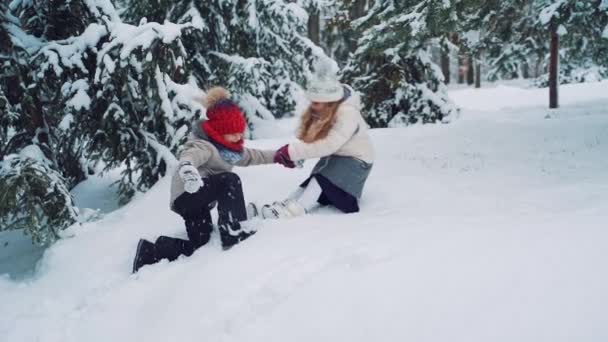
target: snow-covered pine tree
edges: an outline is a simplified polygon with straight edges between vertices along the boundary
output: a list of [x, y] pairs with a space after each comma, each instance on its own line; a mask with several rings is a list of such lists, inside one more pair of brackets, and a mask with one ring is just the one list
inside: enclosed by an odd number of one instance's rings
[[42, 245], [49, 244], [59, 238], [59, 232], [69, 226], [76, 221], [77, 215], [66, 181], [57, 169], [57, 165], [44, 153], [39, 144], [31, 144], [20, 150], [18, 154], [7, 154], [0, 163], [0, 215], [0, 230], [9, 230], [24, 229], [25, 233], [31, 236], [33, 242]]
[[452, 29], [448, 26], [440, 23], [451, 23], [452, 8], [449, 2], [429, 0], [421, 1], [406, 1], [378, 0], [365, 16], [354, 23], [356, 29], [363, 33], [358, 43], [358, 47], [344, 71], [344, 79], [364, 94], [365, 112], [368, 123], [374, 127], [405, 125], [418, 122], [426, 123], [446, 120], [456, 109], [447, 96], [447, 89], [443, 83], [443, 76], [438, 66], [432, 62], [428, 49], [433, 39], [440, 37]]
[[14, 85], [20, 85], [20, 68], [16, 48], [13, 43], [9, 31], [9, 27], [15, 24], [10, 20], [11, 16], [8, 12], [8, 8], [3, 0], [0, 3], [0, 113], [3, 113], [0, 117], [0, 160], [2, 159], [4, 150], [7, 146], [9, 141], [15, 134], [14, 127], [19, 125], [16, 121], [21, 118], [17, 109], [18, 103], [18, 95], [23, 91]]
[[[258, 120], [280, 117], [293, 110], [295, 103], [292, 94], [298, 83], [302, 83], [310, 73], [309, 68], [315, 56], [323, 55], [323, 51], [306, 37], [308, 15], [298, 4], [277, 0], [195, 0], [193, 1], [180, 1], [167, 8], [165, 19], [182, 24], [193, 23], [193, 28], [186, 31], [182, 37], [193, 73], [200, 85], [206, 88], [215, 85], [222, 85], [230, 90], [244, 110], [253, 136], [255, 136], [255, 127]], [[149, 16], [144, 7], [140, 7], [141, 11], [130, 12], [129, 20], [133, 22]], [[127, 1], [127, 6], [131, 6], [136, 0]]]
[[474, 30], [482, 33], [478, 42], [470, 45], [475, 50], [484, 52], [487, 64], [487, 80], [539, 77], [535, 83], [541, 86], [548, 86], [549, 43], [550, 39], [548, 31], [550, 26], [554, 24], [560, 40], [560, 64], [559, 73], [560, 83], [577, 82], [607, 77], [606, 54], [608, 42], [602, 36], [608, 21], [607, 10], [608, 2], [604, 0], [581, 1], [577, 0], [529, 0], [487, 1], [467, 0], [468, 4], [466, 8], [469, 14], [463, 18], [467, 31]]
[[0, 116], [0, 141], [3, 145], [0, 149], [0, 159], [7, 154], [16, 153], [22, 148], [31, 144], [33, 139], [45, 144], [49, 141], [44, 125], [44, 113], [38, 109], [37, 101], [33, 95], [33, 81], [29, 75], [30, 65], [29, 60], [31, 52], [36, 49], [29, 49], [24, 40], [29, 40], [26, 34], [21, 30], [19, 21], [2, 1], [0, 8], [0, 110], [4, 114]]
[[[604, 0], [581, 1], [577, 0], [533, 0], [533, 7], [538, 16], [535, 24], [543, 30], [550, 43], [550, 51], [547, 76], [550, 96], [549, 108], [558, 108], [558, 99], [559, 69], [565, 69], [569, 74], [574, 69], [587, 68], [591, 65], [597, 67], [598, 62], [603, 68], [607, 65], [606, 58], [606, 45], [602, 37], [603, 27], [608, 21], [608, 17], [605, 9], [606, 5]], [[560, 53], [568, 56], [560, 61]]]
[[[39, 68], [37, 72], [47, 90], [58, 89], [54, 95], [55, 112], [62, 114], [62, 119], [56, 122], [62, 133], [61, 141], [67, 144], [62, 148], [77, 157], [71, 159], [72, 163], [62, 163], [64, 172], [75, 170], [86, 171], [88, 164], [103, 162], [105, 169], [123, 167], [122, 177], [118, 185], [122, 203], [126, 203], [138, 191], [146, 191], [165, 174], [167, 167], [174, 162], [173, 154], [184, 140], [188, 125], [194, 117], [197, 106], [191, 95], [196, 86], [186, 84], [188, 78], [185, 51], [180, 39], [183, 30], [192, 26], [143, 22], [138, 27], [121, 22], [111, 2], [106, 0], [93, 3], [83, 2], [86, 12], [79, 15], [87, 20], [84, 30], [65, 39], [47, 42], [37, 56]], [[77, 126], [80, 132], [73, 132]]]
[[202, 106], [195, 101], [198, 89], [193, 79], [188, 83], [188, 69], [186, 52], [181, 40], [183, 31], [192, 28], [190, 24], [177, 25], [167, 22], [163, 25], [153, 22], [137, 26], [121, 23], [113, 23], [109, 26], [111, 33], [110, 41], [97, 54], [97, 67], [92, 85], [97, 89], [87, 119], [94, 123], [87, 132], [92, 139], [91, 152], [95, 158], [103, 161], [107, 168], [124, 167], [119, 187], [122, 202], [128, 201], [136, 191], [145, 191], [157, 182], [176, 161], [174, 155], [186, 137], [190, 123], [201, 114]]
[[301, 7], [308, 13], [307, 30], [307, 35], [310, 40], [315, 44], [321, 46], [321, 17], [323, 10], [323, 5], [322, 0], [297, 0], [296, 3]]
[[117, 0], [116, 2], [124, 9], [121, 14], [124, 21], [133, 25], [139, 25], [142, 19], [146, 22], [153, 22], [162, 23], [169, 18], [169, 15], [177, 1], [171, 0]]
[[45, 113], [41, 105], [29, 74], [29, 52], [35, 50], [37, 43], [36, 39], [29, 37], [21, 30], [19, 23], [2, 1], [0, 9], [0, 110], [3, 114], [0, 118], [0, 194], [0, 230], [24, 229], [32, 238], [33, 242], [40, 244], [47, 244], [58, 238], [58, 232], [72, 224], [76, 220], [76, 215], [66, 181], [59, 171], [53, 148], [53, 140], [49, 138], [50, 131]]
[[[174, 160], [173, 154], [186, 134], [187, 124], [201, 107], [193, 100], [198, 90], [194, 84], [180, 83], [187, 81], [185, 50], [179, 39], [184, 28], [192, 25], [182, 25], [150, 23], [137, 27], [121, 23], [112, 3], [107, 0], [90, 1], [84, 0], [55, 1], [51, 3], [33, 1], [13, 1], [12, 7], [22, 23], [27, 21], [26, 30], [18, 35], [22, 40], [24, 49], [31, 55], [24, 57], [28, 67], [24, 82], [28, 97], [22, 97], [17, 113], [29, 119], [30, 126], [23, 128], [6, 128], [2, 134], [16, 136], [22, 129], [25, 142], [20, 148], [11, 150], [2, 165], [3, 190], [12, 195], [4, 197], [0, 207], [3, 213], [14, 209], [16, 205], [24, 209], [2, 222], [13, 222], [15, 227], [28, 225], [33, 232], [43, 232], [44, 227], [55, 231], [72, 223], [76, 219], [68, 190], [85, 177], [88, 165], [101, 161], [108, 168], [120, 165], [124, 170], [120, 185], [123, 202], [129, 199], [136, 190], [145, 190], [154, 184]], [[52, 196], [40, 197], [42, 186], [47, 186]], [[51, 241], [57, 234], [45, 234], [48, 238], [34, 238], [38, 241]], [[35, 222], [24, 220], [35, 217]], [[41, 153], [33, 153], [36, 147]]]
[[[554, 30], [559, 37], [559, 84], [578, 82], [592, 81], [608, 77], [608, 31], [604, 37], [608, 21], [608, 1], [602, 0], [583, 1], [571, 0], [553, 1], [535, 0], [535, 10], [538, 15], [536, 24], [546, 37], [549, 31]], [[548, 86], [548, 74], [544, 74], [537, 80], [536, 85], [543, 86]], [[543, 60], [546, 66], [547, 60]]]
[[486, 78], [491, 81], [501, 79], [524, 78], [533, 77], [540, 72], [543, 60], [548, 51], [548, 47], [545, 43], [546, 39], [543, 34], [535, 25], [535, 14], [532, 0], [510, 0], [506, 1], [493, 0], [489, 1], [473, 1], [467, 8], [465, 19], [467, 31], [479, 31], [479, 39], [467, 42], [474, 52], [484, 51], [486, 63]]
[[89, 108], [90, 96], [95, 90], [90, 89], [92, 76], [96, 66], [96, 50], [107, 40], [108, 32], [104, 22], [119, 18], [110, 3], [105, 1], [90, 2], [83, 0], [58, 0], [56, 1], [13, 1], [13, 7], [24, 25], [25, 32], [34, 44], [30, 43], [29, 50], [33, 51], [29, 73], [32, 79], [32, 85], [27, 89], [32, 93], [50, 131], [50, 140], [57, 164], [65, 178], [69, 181], [69, 189], [86, 178], [87, 165], [90, 160], [85, 152], [88, 140], [82, 133], [73, 131], [77, 126], [91, 124], [85, 118]]
[[369, 0], [333, 0], [329, 8], [332, 14], [327, 22], [324, 34], [324, 44], [326, 45], [331, 56], [342, 66], [347, 64], [350, 54], [354, 53], [357, 47], [357, 42], [360, 37], [361, 32], [355, 29], [351, 23], [364, 15], [367, 7], [371, 6]]

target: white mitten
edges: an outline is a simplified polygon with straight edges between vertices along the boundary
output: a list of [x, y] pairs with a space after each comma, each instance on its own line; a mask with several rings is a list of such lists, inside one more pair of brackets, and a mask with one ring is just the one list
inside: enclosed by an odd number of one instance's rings
[[189, 162], [182, 162], [178, 171], [180, 177], [184, 183], [184, 188], [186, 192], [190, 193], [194, 193], [198, 191], [204, 184], [200, 175], [197, 169]]

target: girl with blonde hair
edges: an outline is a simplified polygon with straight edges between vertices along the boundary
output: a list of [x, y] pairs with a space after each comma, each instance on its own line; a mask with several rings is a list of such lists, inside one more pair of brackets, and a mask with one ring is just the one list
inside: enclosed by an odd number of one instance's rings
[[261, 216], [265, 218], [286, 218], [298, 216], [308, 213], [320, 206], [331, 205], [345, 213], [359, 212], [359, 203], [365, 183], [372, 168], [374, 157], [373, 148], [367, 130], [367, 125], [362, 116], [360, 98], [351, 87], [340, 83], [334, 73], [324, 71], [314, 76], [306, 90], [306, 94], [311, 103], [302, 116], [297, 135], [298, 140], [279, 149], [274, 156], [274, 161], [292, 169], [298, 161], [320, 158], [310, 175], [291, 196], [285, 200], [262, 206], [252, 203], [248, 205], [248, 217]]

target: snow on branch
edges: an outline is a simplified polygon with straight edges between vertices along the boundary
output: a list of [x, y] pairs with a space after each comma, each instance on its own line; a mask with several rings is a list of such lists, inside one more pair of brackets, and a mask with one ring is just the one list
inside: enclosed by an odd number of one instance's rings
[[43, 78], [46, 71], [52, 69], [58, 77], [61, 75], [65, 69], [79, 68], [86, 75], [88, 71], [83, 62], [87, 50], [97, 51], [97, 46], [102, 39], [108, 34], [108, 28], [104, 25], [94, 23], [89, 25], [83, 33], [79, 36], [73, 37], [63, 40], [51, 42], [47, 43], [34, 57], [35, 60], [43, 56], [41, 65], [38, 77]]

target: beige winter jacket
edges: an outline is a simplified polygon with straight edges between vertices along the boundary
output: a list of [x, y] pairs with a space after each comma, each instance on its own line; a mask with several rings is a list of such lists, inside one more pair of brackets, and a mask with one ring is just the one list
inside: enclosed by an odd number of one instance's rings
[[312, 143], [306, 143], [299, 140], [290, 144], [288, 150], [290, 158], [295, 161], [316, 158], [332, 155], [353, 157], [368, 163], [373, 163], [374, 157], [374, 153], [370, 138], [367, 132], [367, 125], [360, 113], [361, 105], [359, 96], [353, 91], [351, 96], [339, 106], [337, 113], [336, 122], [326, 137]]
[[[273, 163], [275, 150], [261, 150], [245, 148], [242, 153], [242, 158], [233, 165], [222, 159], [218, 150], [208, 139], [202, 130], [196, 130], [190, 136], [188, 141], [184, 144], [179, 155], [179, 162], [189, 161], [193, 166], [197, 168], [202, 178], [212, 175], [232, 171], [233, 166], [247, 166]], [[178, 170], [175, 170], [172, 180], [170, 195], [170, 204], [172, 209], [175, 199], [185, 192], [183, 182], [179, 176]], [[194, 127], [201, 127], [198, 124]]]

